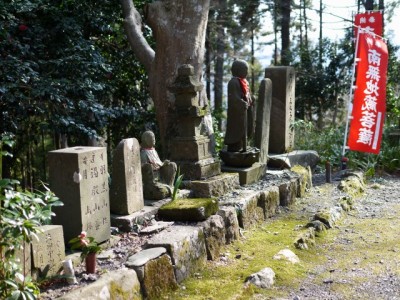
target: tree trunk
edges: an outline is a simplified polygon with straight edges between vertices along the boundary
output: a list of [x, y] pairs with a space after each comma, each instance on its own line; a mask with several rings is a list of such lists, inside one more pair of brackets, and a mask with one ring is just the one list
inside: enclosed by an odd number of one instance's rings
[[289, 0], [282, 0], [280, 2], [281, 24], [281, 64], [287, 67], [290, 63], [290, 23], [291, 5], [291, 1]]
[[[216, 53], [215, 67], [214, 86], [214, 95], [215, 111], [221, 114], [223, 107], [223, 82], [224, 66], [225, 44], [224, 15], [218, 12], [216, 20], [217, 30]], [[226, 0], [220, 0], [219, 3], [219, 8], [220, 12], [224, 12], [226, 7]], [[222, 118], [218, 118], [218, 128], [221, 132], [222, 128]]]
[[[125, 27], [130, 44], [136, 56], [146, 69], [149, 76], [150, 94], [154, 102], [160, 133], [160, 138], [164, 156], [169, 157], [169, 143], [172, 139], [167, 137], [174, 137], [176, 120], [174, 102], [174, 96], [168, 89], [176, 77], [178, 67], [185, 63], [193, 65], [195, 73], [200, 81], [204, 59], [206, 30], [210, 0], [179, 0], [175, 1], [169, 0], [152, 2], [146, 6], [146, 22], [150, 27], [156, 42], [156, 52], [151, 48], [143, 36], [141, 18], [131, 0], [121, 0], [125, 19]], [[203, 107], [208, 104], [204, 88], [199, 100], [199, 105]]]

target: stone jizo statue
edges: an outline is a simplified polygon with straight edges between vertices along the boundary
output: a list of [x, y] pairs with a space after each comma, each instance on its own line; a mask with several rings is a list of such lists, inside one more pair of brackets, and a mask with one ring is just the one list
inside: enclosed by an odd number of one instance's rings
[[231, 66], [232, 77], [228, 84], [228, 103], [227, 126], [224, 143], [227, 147], [228, 152], [247, 152], [247, 138], [252, 136], [254, 131], [254, 102], [250, 94], [249, 87], [246, 77], [248, 73], [248, 64], [242, 60], [235, 60]]
[[143, 188], [144, 198], [150, 200], [160, 200], [169, 197], [172, 193], [172, 189], [177, 169], [176, 163], [168, 161], [170, 160], [161, 161], [157, 152], [155, 149], [155, 134], [151, 131], [147, 131], [142, 134], [140, 155], [141, 159], [142, 172]]

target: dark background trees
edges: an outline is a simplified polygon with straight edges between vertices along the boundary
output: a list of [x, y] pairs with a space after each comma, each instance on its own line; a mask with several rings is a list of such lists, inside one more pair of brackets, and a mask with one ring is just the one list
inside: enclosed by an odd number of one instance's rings
[[[155, 112], [150, 93], [149, 73], [129, 46], [123, 26], [123, 16], [121, 6], [110, 0], [89, 1], [61, 0], [12, 1], [4, 0], [0, 5], [0, 134], [14, 134], [16, 141], [12, 158], [3, 158], [3, 177], [20, 178], [24, 186], [32, 188], [39, 179], [46, 180], [46, 152], [63, 146], [88, 145], [106, 142], [110, 154], [115, 145], [124, 137], [139, 137], [142, 131], [151, 127], [159, 137], [160, 124], [156, 122]], [[297, 74], [296, 95], [296, 117], [315, 123], [320, 127], [332, 124], [339, 124], [344, 110], [353, 53], [350, 28], [342, 40], [334, 42], [326, 38], [324, 16], [327, 8], [312, 7], [309, 0], [286, 1], [266, 0], [219, 0], [211, 1], [205, 47], [206, 51], [204, 70], [199, 69], [199, 78], [203, 72], [206, 83], [207, 99], [211, 100], [217, 128], [222, 131], [225, 96], [224, 83], [229, 80], [232, 60], [236, 57], [246, 59], [251, 65], [250, 83], [253, 94], [257, 94], [257, 84], [264, 68], [269, 64], [295, 66]], [[390, 120], [399, 120], [398, 57], [391, 55], [388, 88], [388, 107]], [[373, 1], [374, 8], [384, 7], [386, 20], [390, 17], [399, 0], [389, 2]], [[258, 61], [259, 46], [264, 47], [267, 43], [275, 44], [275, 49], [265, 55], [272, 56], [271, 62]], [[140, 28], [149, 47], [156, 48], [153, 30], [141, 23]], [[145, 18], [147, 0], [133, 0], [139, 14]], [[354, 0], [354, 6], [363, 11], [370, 2]], [[318, 27], [308, 19], [312, 12], [316, 12], [320, 19]], [[313, 31], [319, 32], [319, 38], [313, 41], [310, 37]], [[351, 28], [351, 23], [343, 19], [341, 24]], [[272, 24], [270, 32], [266, 31], [266, 24]], [[260, 45], [260, 36], [267, 36]]]

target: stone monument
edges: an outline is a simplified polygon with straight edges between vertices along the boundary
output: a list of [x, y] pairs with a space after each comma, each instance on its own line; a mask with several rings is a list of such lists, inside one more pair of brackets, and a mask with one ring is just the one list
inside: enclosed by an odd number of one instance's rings
[[270, 125], [269, 146], [269, 153], [280, 154], [288, 152], [292, 150], [294, 146], [294, 131], [291, 126], [295, 119], [295, 71], [293, 67], [279, 66], [275, 66], [273, 67], [269, 67], [265, 69], [265, 78], [271, 79], [273, 87], [272, 90], [272, 100]]
[[255, 147], [260, 148], [260, 153], [259, 162], [266, 164], [268, 160], [269, 139], [270, 129], [270, 120], [272, 97], [272, 83], [270, 79], [263, 79], [260, 84], [257, 105], [256, 122], [256, 126], [254, 142]]
[[33, 266], [34, 272], [37, 272], [37, 276], [41, 278], [57, 275], [60, 267], [65, 257], [65, 247], [62, 226], [56, 225], [46, 225], [41, 227], [42, 232], [37, 233], [38, 239], [32, 239]]
[[112, 213], [123, 215], [131, 214], [142, 209], [144, 205], [143, 194], [142, 179], [139, 142], [134, 138], [129, 138], [121, 141], [116, 148], [114, 152], [112, 168], [112, 176], [110, 192], [110, 208]]
[[144, 198], [147, 200], [160, 200], [171, 196], [172, 188], [177, 170], [176, 163], [166, 160], [162, 162], [155, 148], [155, 134], [151, 131], [147, 131], [142, 134], [140, 155]]
[[72, 147], [49, 152], [48, 156], [49, 164], [49, 170], [50, 188], [60, 199], [65, 206], [53, 208], [56, 215], [53, 220], [53, 224], [63, 225], [65, 243], [82, 232], [80, 231], [85, 231], [99, 243], [108, 240], [110, 236], [110, 217], [109, 194], [109, 176], [108, 172], [106, 148], [102, 147]]
[[190, 65], [182, 65], [178, 70], [178, 75], [170, 89], [175, 95], [175, 103], [177, 114], [177, 136], [173, 139], [171, 151], [171, 159], [176, 162], [180, 169], [180, 173], [184, 175], [184, 179], [188, 180], [205, 179], [220, 174], [220, 161], [212, 156], [213, 150], [210, 138], [202, 134], [202, 128], [203, 120], [207, 113], [207, 106], [200, 106], [200, 93], [203, 88], [203, 84], [198, 81], [194, 74], [194, 68]]

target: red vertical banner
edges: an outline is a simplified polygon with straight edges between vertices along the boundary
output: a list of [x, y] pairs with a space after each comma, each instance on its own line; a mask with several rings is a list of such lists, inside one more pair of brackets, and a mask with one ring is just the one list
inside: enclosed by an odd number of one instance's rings
[[357, 37], [357, 33], [359, 28], [362, 28], [366, 31], [375, 33], [376, 35], [383, 36], [383, 15], [382, 11], [368, 11], [368, 12], [355, 15], [354, 23], [355, 27], [355, 37]]
[[381, 141], [386, 108], [386, 82], [387, 76], [388, 54], [387, 45], [383, 39], [373, 34], [360, 32], [359, 37], [359, 57], [360, 61], [358, 66], [352, 113], [352, 117], [348, 139], [348, 146], [350, 150], [379, 154]]

